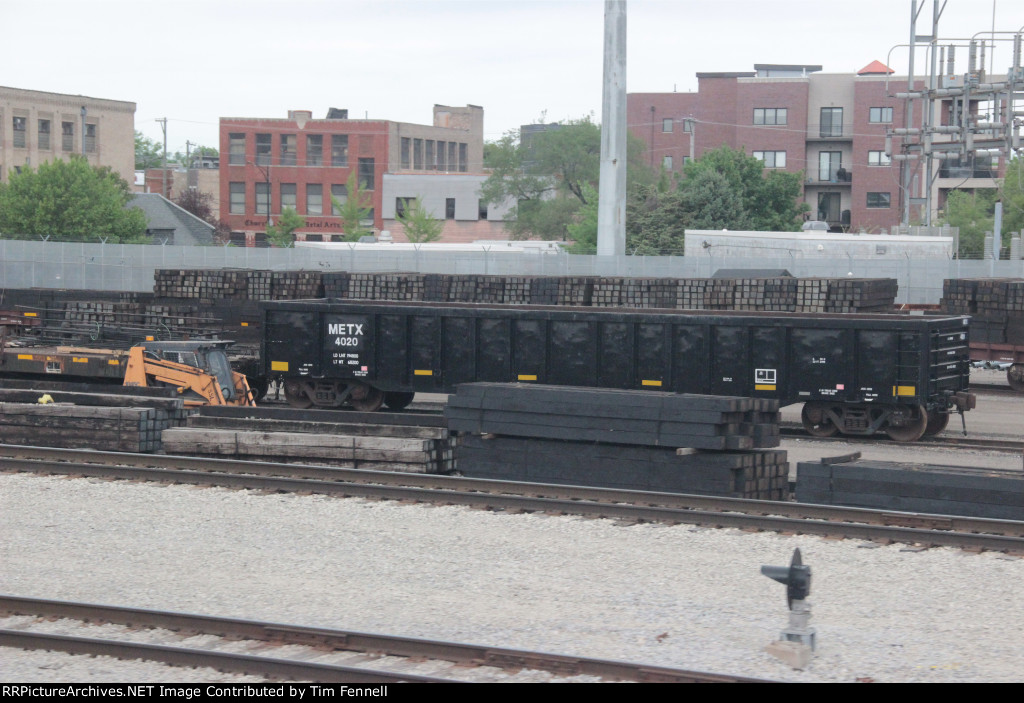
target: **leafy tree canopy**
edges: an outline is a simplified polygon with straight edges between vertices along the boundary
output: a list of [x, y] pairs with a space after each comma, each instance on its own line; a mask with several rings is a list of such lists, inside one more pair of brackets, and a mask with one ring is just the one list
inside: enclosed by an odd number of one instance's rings
[[346, 188], [347, 193], [345, 202], [341, 204], [335, 196], [331, 195], [332, 206], [338, 212], [344, 236], [344, 241], [351, 242], [357, 242], [360, 237], [370, 234], [370, 230], [363, 226], [362, 222], [370, 217], [372, 198], [360, 185], [356, 171], [353, 169], [349, 177]]
[[135, 131], [135, 170], [145, 170], [151, 168], [156, 168], [162, 166], [163, 152], [163, 147], [154, 140], [147, 137], [138, 131]]
[[421, 198], [417, 197], [407, 205], [404, 213], [399, 214], [396, 218], [402, 225], [406, 238], [413, 243], [427, 243], [439, 240], [443, 231], [444, 223], [431, 215], [423, 206]]
[[304, 217], [298, 214], [294, 208], [289, 207], [285, 207], [282, 211], [281, 215], [276, 225], [271, 225], [267, 227], [266, 235], [269, 242], [276, 247], [285, 248], [291, 247], [294, 243], [294, 232], [299, 228], [304, 226], [306, 222]]
[[[506, 227], [515, 239], [538, 237], [544, 239], [565, 239], [568, 235], [568, 226], [577, 221], [580, 209], [596, 199], [600, 167], [601, 127], [587, 118], [564, 122], [557, 128], [535, 134], [523, 145], [517, 131], [510, 132], [497, 142], [485, 146], [485, 164], [492, 172], [481, 188], [481, 198], [489, 203], [499, 205], [511, 200], [517, 203], [506, 222]], [[629, 135], [627, 177], [630, 183], [648, 183], [654, 180], [653, 173], [643, 160], [644, 146], [642, 140]]]
[[33, 239], [47, 236], [53, 241], [108, 241], [118, 243], [138, 243], [144, 240], [147, 224], [146, 215], [139, 209], [126, 207], [131, 197], [130, 186], [108, 167], [92, 167], [81, 156], [75, 156], [68, 160], [42, 163], [37, 171], [26, 167], [20, 174], [12, 173], [8, 183], [0, 185], [0, 230], [6, 238]]

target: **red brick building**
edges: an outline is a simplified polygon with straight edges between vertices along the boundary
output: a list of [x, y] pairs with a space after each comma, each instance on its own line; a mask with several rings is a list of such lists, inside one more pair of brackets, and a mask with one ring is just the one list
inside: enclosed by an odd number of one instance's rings
[[347, 182], [354, 172], [362, 189], [368, 193], [371, 211], [363, 225], [377, 232], [382, 228], [384, 174], [405, 173], [439, 174], [481, 172], [483, 157], [483, 109], [477, 106], [453, 107], [434, 105], [434, 125], [420, 125], [383, 120], [349, 120], [345, 110], [331, 110], [326, 119], [314, 119], [309, 111], [290, 111], [286, 119], [258, 118], [220, 118], [220, 187], [222, 220], [232, 228], [232, 240], [251, 246], [263, 242], [268, 222], [277, 222], [283, 209], [290, 206], [306, 219], [306, 225], [297, 231], [297, 238], [326, 242], [343, 233], [337, 211], [332, 205], [332, 197], [343, 204], [348, 197]]
[[[834, 230], [877, 232], [899, 224], [903, 215], [903, 200], [900, 164], [887, 153], [886, 134], [891, 129], [905, 126], [905, 101], [888, 96], [907, 89], [907, 77], [898, 78], [876, 61], [857, 74], [820, 74], [820, 66], [755, 65], [755, 72], [727, 73], [698, 73], [697, 93], [634, 93], [627, 95], [627, 118], [630, 129], [647, 143], [649, 164], [674, 172], [681, 171], [685, 160], [726, 144], [763, 160], [765, 167], [803, 173], [805, 202], [810, 206], [809, 219], [826, 220]], [[933, 187], [933, 210], [942, 206], [947, 188], [960, 185], [941, 171]], [[911, 165], [917, 175], [910, 195], [912, 199], [924, 198], [925, 180], [919, 159]], [[972, 187], [995, 187], [996, 168], [971, 182]]]

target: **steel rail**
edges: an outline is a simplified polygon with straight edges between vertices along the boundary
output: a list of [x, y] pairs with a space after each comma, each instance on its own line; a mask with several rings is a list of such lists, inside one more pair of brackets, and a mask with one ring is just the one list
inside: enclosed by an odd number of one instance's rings
[[[1023, 522], [974, 518], [966, 519], [974, 527], [985, 527], [984, 534], [955, 527], [949, 530], [950, 516], [884, 512], [897, 524], [904, 518], [915, 526], [905, 527], [888, 523], [882, 511], [841, 509], [833, 510], [831, 506], [813, 506], [820, 517], [791, 517], [778, 515], [786, 507], [799, 512], [804, 505], [718, 498], [710, 499], [721, 505], [732, 504], [732, 510], [596, 501], [573, 497], [575, 487], [559, 487], [571, 497], [539, 497], [528, 495], [473, 491], [289, 478], [274, 476], [88, 464], [83, 463], [4, 460], [0, 468], [17, 471], [103, 478], [113, 478], [273, 491], [320, 494], [466, 506], [484, 509], [565, 514], [640, 522], [653, 522], [764, 530], [790, 533], [889, 541], [936, 546], [1024, 553]], [[852, 514], [869, 517], [873, 522], [852, 522], [838, 518]], [[757, 503], [755, 514], [740, 512], [744, 503]], [[672, 498], [673, 494], [644, 493], [644, 497], [661, 496]], [[483, 484], [496, 482], [468, 479], [457, 479]], [[674, 495], [685, 501], [693, 496]], [[535, 489], [531, 484], [518, 484]], [[618, 492], [621, 497], [631, 492]]]
[[[781, 516], [804, 519], [815, 519], [1024, 537], [1024, 522], [1006, 520], [880, 510], [863, 508], [631, 490], [506, 481], [498, 480], [309, 465], [198, 458], [182, 456], [89, 451], [86, 455], [88, 465], [107, 465], [156, 469], [186, 469], [290, 478], [299, 478], [384, 486], [403, 486], [436, 490], [450, 490], [491, 495], [498, 494], [601, 503]], [[77, 450], [0, 444], [0, 470], [73, 474], [63, 463], [82, 463], [83, 453]]]
[[253, 675], [269, 678], [330, 683], [457, 683], [455, 680], [323, 664], [308, 663], [299, 661], [198, 649], [192, 649], [140, 643], [13, 630], [0, 629], [0, 646], [14, 647], [27, 650], [59, 651], [71, 654], [114, 657], [120, 659], [153, 661], [180, 667], [196, 667], [213, 668], [222, 672]]
[[831, 437], [823, 437], [811, 435], [798, 423], [783, 423], [780, 427], [780, 433], [783, 438], [796, 438], [827, 442], [861, 443], [868, 444], [882, 444], [910, 448], [944, 448], [973, 449], [1006, 453], [1024, 453], [1024, 441], [1005, 439], [995, 439], [958, 436], [954, 435], [937, 436], [908, 443], [896, 442], [883, 434], [869, 435], [849, 435], [837, 434]]
[[762, 680], [640, 664], [477, 645], [340, 630], [288, 625], [262, 621], [215, 617], [184, 613], [28, 598], [0, 595], [0, 613], [112, 623], [140, 628], [162, 629], [287, 645], [296, 645], [388, 656], [431, 659], [455, 664], [508, 669], [534, 669], [567, 676], [589, 675], [611, 680], [646, 682], [753, 682]]

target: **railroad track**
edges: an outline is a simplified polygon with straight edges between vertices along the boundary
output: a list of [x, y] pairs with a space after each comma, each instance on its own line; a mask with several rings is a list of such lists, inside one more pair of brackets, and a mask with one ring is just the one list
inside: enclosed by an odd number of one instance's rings
[[[178, 666], [215, 668], [223, 672], [253, 675], [267, 679], [333, 683], [468, 682], [626, 681], [679, 683], [690, 682], [765, 682], [764, 680], [622, 662], [456, 643], [200, 615], [7, 596], [0, 597], [0, 646], [153, 661]], [[55, 633], [54, 629], [74, 632], [102, 630], [101, 638]], [[182, 646], [195, 636], [203, 636], [203, 647]], [[264, 652], [270, 647], [277, 649], [276, 656], [254, 655], [253, 650]], [[110, 625], [118, 626], [112, 635]]]
[[1024, 398], [1024, 394], [1018, 391], [1013, 390], [1008, 386], [1004, 384], [994, 384], [970, 383], [970, 390], [978, 394], [1015, 398]]
[[846, 435], [836, 435], [832, 437], [821, 437], [812, 435], [805, 430], [799, 422], [780, 423], [780, 433], [783, 438], [798, 438], [826, 442], [841, 442], [848, 445], [865, 444], [881, 444], [904, 447], [948, 449], [952, 448], [980, 450], [1016, 454], [1024, 454], [1024, 441], [998, 438], [979, 438], [955, 434], [952, 427], [943, 434], [909, 443], [897, 442], [883, 434], [868, 436]]
[[1024, 554], [1024, 522], [899, 512], [782, 502], [514, 482], [290, 464], [277, 464], [188, 457], [89, 452], [84, 462], [82, 451], [0, 445], [0, 467], [6, 471], [149, 481], [260, 490], [320, 494], [475, 507], [481, 509], [575, 515], [615, 519], [628, 523], [653, 522], [813, 535]]

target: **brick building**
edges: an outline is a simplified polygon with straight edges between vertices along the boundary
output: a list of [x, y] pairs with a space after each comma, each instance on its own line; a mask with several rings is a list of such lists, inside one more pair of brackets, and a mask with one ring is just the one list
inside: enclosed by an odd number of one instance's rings
[[11, 172], [26, 167], [36, 168], [44, 162], [67, 159], [72, 154], [84, 155], [91, 165], [110, 167], [129, 183], [134, 182], [134, 123], [135, 103], [97, 98], [4, 87], [0, 87], [0, 181], [6, 182]]
[[[330, 241], [342, 233], [340, 220], [330, 197], [345, 203], [349, 176], [355, 172], [361, 186], [370, 196], [370, 214], [364, 225], [378, 232], [392, 224], [385, 219], [394, 213], [396, 203], [385, 204], [385, 175], [420, 175], [419, 181], [431, 179], [430, 198], [432, 214], [440, 219], [479, 219], [479, 207], [456, 203], [448, 217], [448, 201], [457, 196], [445, 197], [445, 175], [483, 174], [483, 109], [477, 106], [455, 107], [434, 105], [432, 126], [383, 120], [349, 119], [347, 110], [330, 109], [326, 119], [314, 119], [309, 111], [290, 111], [287, 119], [248, 118], [221, 118], [220, 123], [220, 173], [221, 219], [231, 227], [233, 239], [251, 245], [263, 241], [268, 221], [276, 222], [285, 207], [292, 207], [306, 219], [306, 225], [297, 231], [297, 239]], [[388, 189], [387, 197], [403, 201], [426, 194]], [[451, 179], [451, 184], [466, 200], [465, 179]]]
[[[821, 66], [755, 65], [755, 72], [723, 73], [698, 73], [697, 93], [632, 93], [627, 96], [628, 127], [647, 143], [650, 165], [678, 173], [687, 159], [726, 144], [763, 160], [766, 167], [804, 173], [804, 199], [810, 207], [809, 219], [827, 220], [832, 229], [877, 232], [900, 224], [903, 208], [900, 165], [887, 154], [886, 133], [891, 129], [905, 126], [905, 101], [889, 96], [907, 89], [907, 78], [891, 76], [891, 70], [876, 61], [855, 74], [821, 74]], [[950, 178], [950, 168], [943, 168], [933, 186], [933, 210], [942, 206], [949, 188], [964, 187], [965, 179]], [[999, 164], [992, 164], [989, 170], [972, 168], [970, 187], [994, 187]], [[918, 161], [911, 166], [918, 171], [912, 187], [911, 203], [925, 195], [924, 177]], [[948, 106], [938, 103], [937, 121], [944, 123]]]

